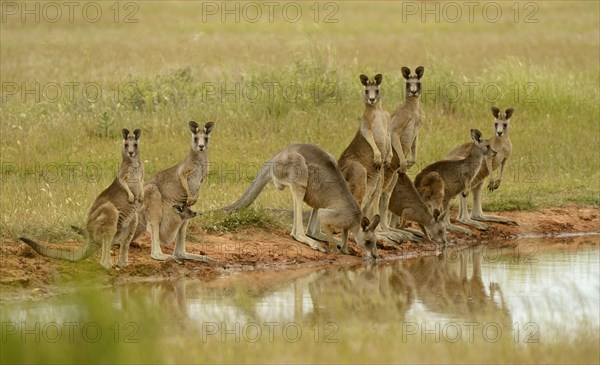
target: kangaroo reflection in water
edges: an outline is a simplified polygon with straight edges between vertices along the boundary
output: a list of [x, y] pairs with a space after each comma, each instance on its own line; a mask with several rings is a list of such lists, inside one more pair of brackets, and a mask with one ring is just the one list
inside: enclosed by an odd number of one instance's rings
[[[375, 324], [405, 321], [406, 313], [415, 302], [420, 302], [430, 313], [436, 313], [448, 318], [459, 318], [467, 320], [493, 320], [499, 323], [511, 325], [511, 314], [505, 303], [502, 291], [498, 283], [491, 282], [486, 286], [482, 277], [483, 247], [465, 249], [446, 249], [437, 257], [427, 257], [406, 261], [370, 263], [349, 267], [328, 268], [306, 274], [306, 271], [287, 273], [283, 276], [264, 278], [259, 275], [251, 279], [216, 280], [212, 282], [180, 281], [150, 285], [149, 295], [141, 295], [148, 287], [125, 287], [120, 290], [122, 307], [153, 313], [160, 309], [158, 316], [168, 314], [170, 319], [190, 325], [198, 325], [197, 321], [239, 322], [292, 321], [299, 323], [313, 323], [327, 321], [365, 321]], [[468, 274], [469, 261], [473, 271]]]
[[[512, 322], [510, 312], [504, 300], [504, 296], [499, 284], [495, 282], [490, 282], [487, 291], [482, 276], [481, 268], [483, 257], [483, 245], [465, 249], [446, 248], [439, 257], [427, 257], [408, 264], [407, 268], [417, 284], [417, 291], [419, 299], [429, 310], [450, 317], [456, 317], [474, 319], [493, 319], [509, 326]], [[467, 265], [470, 260], [472, 264], [472, 272], [470, 278], [468, 274]]]
[[309, 320], [316, 321], [343, 319], [355, 319], [359, 321], [369, 320], [375, 322], [386, 322], [392, 320], [403, 320], [406, 312], [414, 300], [415, 296], [415, 284], [408, 272], [397, 263], [384, 263], [376, 264], [370, 263], [364, 265], [323, 270], [317, 273], [310, 282], [303, 282], [303, 278], [296, 282], [297, 292], [302, 292], [305, 285], [308, 289], [312, 304]]

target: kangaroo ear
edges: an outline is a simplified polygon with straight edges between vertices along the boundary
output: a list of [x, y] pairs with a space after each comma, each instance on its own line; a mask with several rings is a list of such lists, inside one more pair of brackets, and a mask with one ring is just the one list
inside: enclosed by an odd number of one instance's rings
[[422, 75], [423, 77], [424, 72], [424, 68], [423, 66], [419, 66], [415, 71], [418, 79], [421, 79]]
[[178, 213], [181, 214], [183, 213], [183, 206], [181, 205], [173, 205], [174, 210]]
[[133, 133], [134, 135], [135, 140], [139, 140], [139, 139], [141, 135], [141, 131], [138, 127], [138, 129], [135, 129]]
[[214, 126], [214, 123], [212, 122], [207, 122], [204, 127], [204, 133], [208, 135], [209, 134], [210, 134]]
[[403, 66], [401, 69], [402, 74], [405, 79], [408, 79], [410, 75], [411, 70], [407, 67]]
[[510, 119], [514, 111], [514, 109], [512, 108], [508, 108], [510, 109], [506, 109], [505, 114], [506, 112], [506, 119]]
[[367, 217], [363, 217], [361, 220], [361, 227], [363, 231], [366, 231], [368, 226], [369, 226], [370, 222], [368, 218]]
[[497, 120], [500, 111], [497, 107], [493, 106], [491, 108], [492, 113], [495, 119], [496, 118]]
[[127, 140], [128, 137], [130, 132], [129, 131], [128, 129], [124, 128], [122, 130], [122, 134], [123, 140]]
[[376, 74], [374, 78], [375, 82], [376, 85], [380, 85], [382, 81], [382, 75], [380, 74]]
[[433, 218], [436, 220], [434, 221], [438, 221], [438, 219], [441, 213], [440, 210], [436, 208], [435, 210], [434, 208], [433, 214]]
[[199, 129], [199, 125], [194, 121], [190, 121], [189, 123], [189, 127], [192, 133], [198, 133]]
[[481, 142], [482, 136], [481, 132], [477, 129], [471, 129], [470, 131], [472, 140], [476, 141], [477, 142]]
[[361, 84], [364, 86], [367, 86], [368, 84], [368, 77], [366, 75], [362, 74], [358, 77], [360, 77]]
[[369, 231], [374, 231], [379, 224], [380, 222], [380, 217], [378, 214], [374, 216], [371, 223], [368, 228]]
[[441, 214], [438, 219], [441, 220], [443, 220], [446, 216], [448, 212], [448, 210], [447, 210], [442, 213]]

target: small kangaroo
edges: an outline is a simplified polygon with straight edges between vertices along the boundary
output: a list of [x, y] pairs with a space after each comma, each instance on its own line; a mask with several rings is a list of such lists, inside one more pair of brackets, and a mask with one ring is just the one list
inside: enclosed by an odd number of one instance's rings
[[213, 261], [202, 255], [192, 254], [185, 252], [185, 243], [186, 231], [189, 220], [182, 217], [172, 206], [179, 205], [193, 206], [197, 201], [200, 188], [208, 174], [208, 162], [209, 138], [214, 126], [214, 122], [208, 122], [201, 128], [195, 121], [190, 121], [189, 126], [192, 136], [190, 144], [190, 152], [183, 161], [176, 165], [156, 173], [145, 186], [145, 201], [141, 208], [139, 217], [140, 221], [133, 239], [138, 237], [147, 230], [151, 236], [151, 258], [158, 260], [166, 260], [171, 255], [162, 254], [161, 243], [166, 245], [176, 239], [173, 257], [176, 261], [191, 260], [209, 263]]
[[[482, 140], [482, 136], [480, 131], [476, 129], [471, 129], [470, 132], [473, 142], [468, 156], [461, 160], [444, 160], [436, 162], [424, 168], [415, 178], [415, 186], [419, 189], [423, 189], [430, 188], [424, 185], [424, 177], [433, 172], [437, 172], [443, 181], [443, 197], [442, 207], [444, 212], [448, 212], [450, 200], [460, 193], [471, 191], [472, 185], [472, 181], [479, 171], [485, 156], [495, 156], [496, 152], [487, 140]], [[451, 224], [449, 218], [449, 214], [445, 214], [446, 229], [472, 235], [471, 231], [465, 228]]]
[[381, 167], [390, 165], [392, 158], [391, 140], [389, 131], [390, 117], [389, 113], [382, 108], [379, 87], [382, 81], [382, 74], [377, 74], [371, 81], [366, 75], [361, 74], [360, 79], [365, 91], [364, 101], [365, 109], [359, 129], [349, 145], [343, 152], [338, 160], [338, 164], [344, 178], [347, 182], [352, 193], [360, 205], [363, 215], [368, 215], [372, 210], [377, 214], [383, 179]]
[[174, 209], [180, 216], [183, 220], [191, 219], [197, 216], [197, 212], [193, 211], [186, 205], [174, 205], [173, 207]]
[[440, 175], [436, 172], [431, 172], [422, 177], [421, 183], [417, 190], [419, 194], [431, 212], [433, 212], [435, 209], [442, 210], [444, 197], [444, 182]]
[[393, 159], [390, 167], [386, 168], [381, 198], [379, 211], [382, 216], [382, 220], [381, 225], [383, 229], [388, 229], [389, 225], [389, 215], [387, 211], [391, 195], [397, 180], [397, 171], [405, 172], [416, 162], [417, 142], [418, 134], [425, 118], [425, 114], [420, 104], [421, 86], [421, 79], [424, 73], [424, 67], [420, 66], [415, 69], [415, 74], [411, 76], [411, 70], [407, 67], [402, 67], [401, 71], [405, 81], [405, 98], [392, 115], [390, 127], [391, 133], [391, 141], [393, 152]]
[[74, 252], [51, 249], [24, 237], [19, 238], [43, 256], [71, 261], [80, 261], [94, 254], [100, 246], [102, 247], [100, 264], [108, 270], [113, 266], [109, 250], [114, 243], [120, 246], [120, 252], [117, 266], [121, 268], [127, 265], [128, 259], [128, 249], [138, 222], [137, 210], [140, 202], [144, 200], [143, 180], [144, 170], [139, 151], [139, 139], [141, 135], [141, 130], [137, 129], [130, 133], [128, 129], [123, 129], [122, 163], [114, 182], [98, 196], [89, 211], [86, 228], [89, 241], [84, 247]]
[[397, 182], [392, 193], [389, 206], [390, 211], [400, 217], [402, 221], [401, 228], [403, 229], [408, 219], [418, 223], [424, 235], [430, 240], [429, 233], [437, 240], [443, 244], [447, 244], [446, 233], [446, 227], [444, 221], [447, 211], [441, 214], [439, 209], [430, 210], [423, 200], [412, 182], [406, 173], [399, 172]]
[[[270, 180], [279, 191], [289, 186], [293, 200], [293, 223], [291, 235], [294, 239], [322, 252], [327, 252], [317, 241], [307, 236], [304, 230], [302, 219], [303, 201], [313, 208], [308, 230], [312, 236], [322, 238], [321, 227], [325, 231], [331, 250], [347, 254], [348, 231], [352, 233], [357, 243], [365, 252], [365, 258], [377, 258], [376, 238], [374, 231], [379, 223], [379, 216], [375, 215], [372, 221], [362, 215], [360, 207], [352, 195], [341, 173], [333, 156], [313, 145], [307, 144], [295, 144], [280, 151], [265, 163], [244, 194], [235, 202], [223, 209], [227, 211], [239, 210], [248, 206], [255, 200]], [[342, 242], [337, 242], [332, 235], [333, 227], [343, 229]]]
[[[467, 225], [483, 230], [490, 228], [485, 224], [476, 221], [485, 221], [496, 222], [511, 225], [518, 225], [515, 221], [502, 217], [483, 214], [481, 200], [484, 179], [489, 175], [490, 179], [488, 188], [491, 192], [499, 187], [503, 176], [507, 161], [512, 153], [512, 144], [509, 137], [509, 121], [513, 114], [514, 110], [513, 108], [506, 109], [503, 114], [496, 106], [491, 108], [494, 119], [494, 136], [487, 140], [497, 153], [487, 164], [483, 164], [481, 168], [472, 183], [473, 201], [473, 206], [470, 218], [467, 205], [467, 198], [461, 195], [459, 208], [458, 221]], [[456, 148], [449, 153], [447, 159], [462, 158], [469, 154], [470, 144], [465, 144]], [[494, 180], [492, 171], [496, 170], [500, 166], [499, 176]], [[491, 163], [491, 171], [487, 168]]]

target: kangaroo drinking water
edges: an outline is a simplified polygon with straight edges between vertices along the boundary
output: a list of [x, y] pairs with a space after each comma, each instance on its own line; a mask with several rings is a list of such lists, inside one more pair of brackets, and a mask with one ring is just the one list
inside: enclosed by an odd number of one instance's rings
[[[242, 209], [248, 206], [255, 200], [270, 180], [279, 191], [289, 186], [293, 201], [293, 223], [291, 235], [294, 239], [322, 252], [326, 252], [319, 242], [308, 236], [304, 229], [302, 219], [303, 201], [313, 208], [309, 230], [311, 236], [321, 238], [320, 228], [325, 231], [331, 250], [348, 253], [347, 245], [348, 233], [352, 233], [357, 243], [365, 252], [365, 258], [377, 258], [375, 229], [379, 223], [379, 216], [375, 215], [372, 221], [362, 215], [360, 207], [352, 195], [333, 157], [316, 146], [308, 144], [296, 144], [282, 150], [265, 163], [245, 193], [235, 202], [223, 209], [230, 211]], [[343, 229], [342, 242], [336, 242], [332, 234], [334, 228]]]
[[101, 257], [100, 264], [108, 270], [113, 266], [110, 254], [110, 249], [113, 244], [121, 246], [117, 266], [122, 267], [126, 266], [128, 259], [128, 253], [129, 245], [135, 232], [138, 220], [137, 211], [139, 204], [144, 198], [143, 180], [144, 170], [139, 151], [139, 140], [141, 133], [139, 128], [130, 133], [128, 129], [123, 129], [122, 163], [116, 178], [111, 185], [107, 188], [97, 197], [89, 211], [86, 228], [89, 242], [82, 248], [74, 252], [51, 249], [24, 237], [19, 238], [43, 256], [71, 261], [80, 261], [94, 254], [101, 245]]
[[429, 238], [429, 233], [435, 239], [445, 244], [447, 243], [446, 236], [446, 227], [444, 221], [447, 211], [441, 213], [439, 209], [430, 210], [419, 194], [413, 183], [406, 173], [399, 172], [397, 182], [392, 193], [389, 205], [389, 210], [401, 218], [401, 228], [404, 228], [408, 219], [418, 223], [425, 236]]

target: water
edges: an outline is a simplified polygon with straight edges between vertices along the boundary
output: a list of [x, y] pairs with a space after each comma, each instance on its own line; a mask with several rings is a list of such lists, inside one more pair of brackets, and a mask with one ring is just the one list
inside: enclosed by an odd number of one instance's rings
[[423, 257], [405, 261], [301, 271], [245, 274], [209, 282], [191, 281], [139, 284], [101, 289], [82, 289], [77, 293], [36, 302], [4, 303], [1, 309], [3, 362], [42, 361], [79, 362], [297, 362], [479, 362], [598, 362], [600, 330], [600, 251], [594, 238], [581, 238], [592, 245], [563, 245], [547, 250], [548, 242], [525, 240], [515, 248], [500, 250], [483, 246], [446, 250], [436, 257]]

